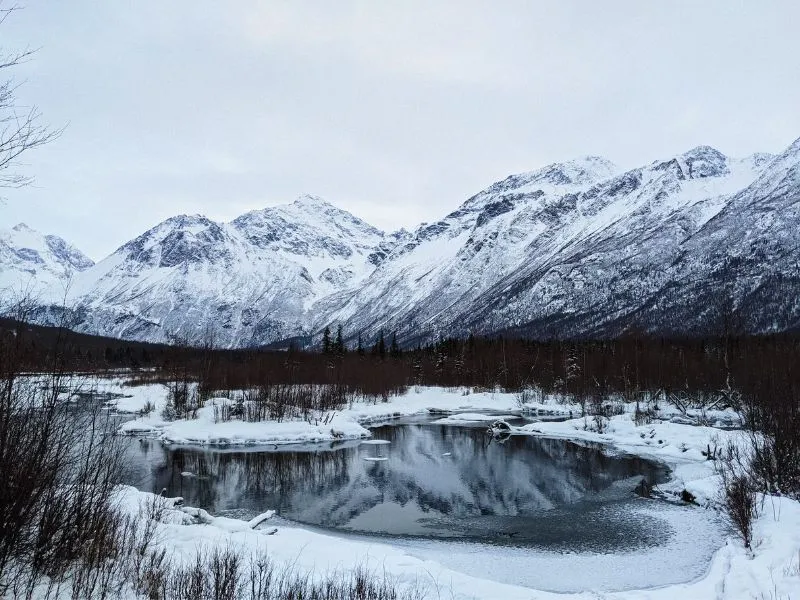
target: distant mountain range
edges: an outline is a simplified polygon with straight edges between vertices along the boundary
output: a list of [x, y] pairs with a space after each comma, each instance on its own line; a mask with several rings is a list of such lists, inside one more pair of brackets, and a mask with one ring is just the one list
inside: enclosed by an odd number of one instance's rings
[[800, 324], [800, 139], [779, 155], [760, 153], [733, 159], [706, 145], [626, 172], [602, 158], [590, 156], [511, 176], [484, 189], [437, 222], [421, 225], [414, 231], [384, 232], [314, 196], [303, 196], [291, 204], [250, 212], [224, 224], [197, 215], [172, 217], [129, 242], [96, 264], [59, 237], [39, 235], [22, 224], [0, 234], [0, 288], [37, 290], [40, 299], [36, 319], [49, 325], [65, 317], [77, 331], [140, 341], [201, 344], [210, 341], [223, 348], [283, 344], [289, 339], [315, 344], [323, 327], [342, 325], [348, 340], [360, 334], [368, 344], [384, 329], [408, 345], [450, 335], [505, 333], [536, 337], [609, 337], [634, 331], [661, 334], [763, 333], [796, 330]]

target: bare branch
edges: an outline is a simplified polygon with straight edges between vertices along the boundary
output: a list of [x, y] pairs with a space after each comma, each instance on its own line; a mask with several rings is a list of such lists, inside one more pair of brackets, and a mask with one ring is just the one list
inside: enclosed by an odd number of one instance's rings
[[[0, 187], [15, 188], [30, 184], [33, 178], [14, 171], [20, 166], [20, 157], [27, 152], [51, 142], [62, 133], [63, 129], [53, 130], [41, 123], [41, 114], [36, 106], [21, 110], [16, 104], [15, 92], [19, 86], [12, 78], [0, 83]], [[0, 70], [13, 67], [27, 61], [37, 50], [26, 49], [21, 51], [0, 55]], [[0, 26], [9, 15], [20, 9], [16, 4], [6, 8], [0, 8]]]
[[[18, 5], [12, 5], [11, 7], [5, 8], [0, 8], [0, 26], [4, 22], [9, 15], [16, 11], [21, 9], [22, 7]], [[2, 2], [0, 0], [0, 6], [2, 6]]]

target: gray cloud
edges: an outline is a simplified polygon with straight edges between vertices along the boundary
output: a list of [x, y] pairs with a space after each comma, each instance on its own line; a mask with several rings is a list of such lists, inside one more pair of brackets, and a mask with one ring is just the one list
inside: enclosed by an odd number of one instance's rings
[[584, 2], [357, 2], [139, 0], [135, 3], [75, 1], [68, 3], [34, 2], [2, 26], [2, 47], [42, 46], [34, 61], [19, 68], [21, 104], [36, 103], [53, 125], [70, 124], [59, 141], [26, 157], [27, 171], [36, 176], [36, 187], [6, 191], [1, 226], [24, 220], [37, 229], [66, 236], [96, 259], [163, 218], [185, 211], [227, 220], [247, 210], [290, 201], [300, 193], [315, 193], [387, 230], [437, 219], [473, 193], [505, 175], [584, 154], [600, 154], [628, 168], [705, 143], [733, 155], [780, 150], [800, 135], [800, 43], [794, 29], [800, 18], [797, 2], [684, 1], [660, 3], [634, 1]]

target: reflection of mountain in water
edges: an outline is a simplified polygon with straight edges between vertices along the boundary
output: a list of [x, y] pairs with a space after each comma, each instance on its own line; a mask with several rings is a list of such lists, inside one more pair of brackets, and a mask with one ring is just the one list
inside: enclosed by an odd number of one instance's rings
[[[483, 429], [459, 428], [430, 425], [407, 425], [375, 429], [375, 437], [392, 441], [386, 446], [346, 446], [336, 450], [275, 452], [218, 452], [181, 449], [167, 452], [164, 461], [153, 465], [151, 486], [158, 491], [165, 486], [171, 494], [185, 496], [187, 503], [215, 510], [242, 508], [258, 511], [273, 507], [286, 518], [327, 527], [386, 533], [452, 535], [454, 529], [490, 527], [500, 517], [534, 517], [596, 499], [601, 491], [606, 501], [613, 482], [640, 475], [656, 481], [665, 475], [659, 467], [636, 457], [608, 456], [597, 450], [561, 440], [516, 436], [501, 444], [489, 443]], [[388, 456], [385, 462], [370, 462], [363, 458], [378, 455]], [[627, 496], [632, 484], [620, 491]], [[180, 475], [190, 471], [191, 477]]]

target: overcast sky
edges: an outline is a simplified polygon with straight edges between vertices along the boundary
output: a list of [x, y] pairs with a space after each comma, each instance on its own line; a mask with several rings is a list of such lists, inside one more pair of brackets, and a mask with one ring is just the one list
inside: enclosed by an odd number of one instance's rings
[[120, 0], [28, 0], [25, 8], [0, 26], [0, 44], [5, 49], [40, 47], [34, 60], [16, 69], [21, 105], [37, 104], [52, 126], [68, 125], [60, 140], [25, 157], [25, 173], [37, 177], [34, 187], [1, 191], [0, 227], [23, 221], [44, 232], [62, 235], [97, 260], [164, 218], [180, 213], [199, 213], [226, 221], [248, 210], [292, 201], [300, 193], [314, 193], [386, 230], [438, 219], [476, 192], [504, 176], [586, 154], [599, 154], [630, 168], [707, 143], [730, 155], [782, 150], [800, 135], [800, 1], [656, 1], [390, 1]]

